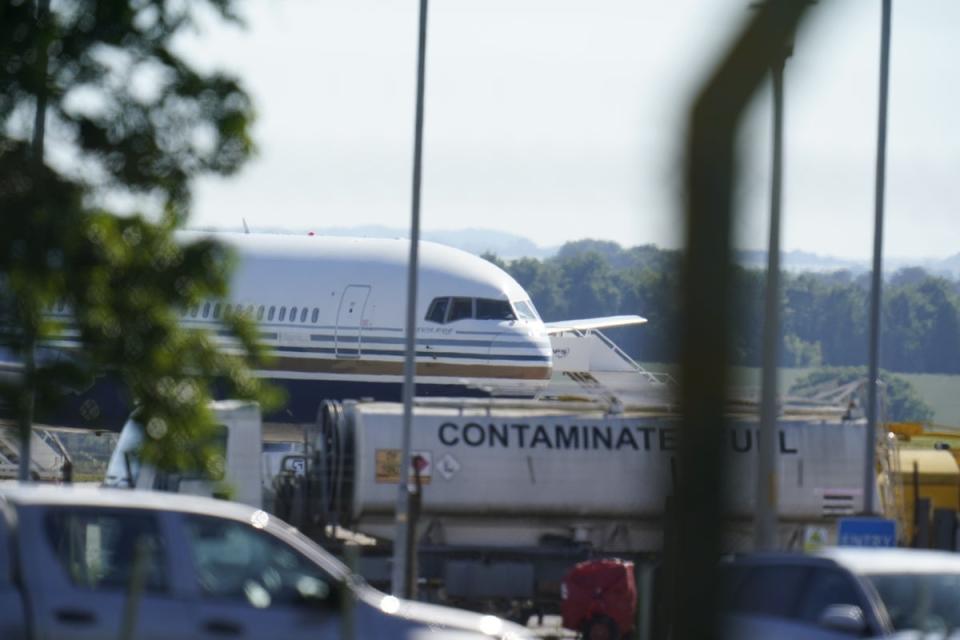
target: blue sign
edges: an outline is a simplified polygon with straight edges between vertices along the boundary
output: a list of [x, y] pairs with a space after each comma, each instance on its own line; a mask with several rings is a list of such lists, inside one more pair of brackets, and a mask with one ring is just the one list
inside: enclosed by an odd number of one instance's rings
[[871, 517], [852, 517], [839, 519], [838, 536], [838, 545], [843, 546], [874, 547], [896, 547], [896, 522], [891, 519], [887, 519]]

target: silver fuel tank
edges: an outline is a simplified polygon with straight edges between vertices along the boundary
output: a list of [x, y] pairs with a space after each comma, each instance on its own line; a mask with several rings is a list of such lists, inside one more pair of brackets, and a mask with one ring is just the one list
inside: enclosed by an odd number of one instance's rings
[[[619, 534], [630, 548], [655, 548], [673, 483], [676, 450], [679, 444], [679, 418], [667, 413], [608, 414], [592, 404], [452, 400], [417, 404], [412, 425], [412, 451], [422, 484], [421, 532], [436, 543], [511, 545], [535, 545], [548, 535], [581, 541]], [[779, 422], [777, 469], [781, 521], [818, 522], [861, 510], [864, 423], [819, 416], [784, 417]], [[401, 458], [402, 405], [391, 403], [357, 403], [345, 402], [337, 428], [342, 474], [335, 498], [345, 525], [374, 536], [392, 538]], [[758, 425], [753, 418], [731, 418], [720, 454], [727, 456], [728, 486], [726, 511], [732, 520], [749, 518], [753, 511]]]

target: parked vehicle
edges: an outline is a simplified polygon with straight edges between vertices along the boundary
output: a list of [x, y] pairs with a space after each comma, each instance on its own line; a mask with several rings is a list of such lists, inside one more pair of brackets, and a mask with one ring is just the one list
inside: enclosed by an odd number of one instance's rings
[[578, 563], [564, 576], [561, 588], [561, 608], [564, 627], [579, 632], [585, 640], [617, 640], [629, 634], [634, 629], [637, 609], [637, 595], [633, 563], [616, 559], [600, 559]]
[[[232, 498], [238, 502], [262, 509], [267, 495], [262, 469], [265, 460], [261, 413], [258, 403], [248, 401], [224, 400], [212, 402], [210, 406], [218, 423], [217, 443], [224, 461], [224, 482], [232, 491]], [[167, 473], [141, 461], [141, 449], [145, 433], [134, 412], [125, 424], [109, 461], [104, 482], [107, 487], [146, 489], [214, 497], [217, 483], [205, 473]]]
[[146, 491], [0, 484], [0, 638], [34, 638], [81, 639], [126, 637], [146, 639], [261, 638], [418, 638], [447, 633], [458, 637], [526, 638], [526, 629], [491, 616], [401, 600], [372, 589], [329, 554], [288, 525], [260, 510], [240, 504], [200, 497]]
[[758, 554], [735, 558], [721, 567], [726, 627], [731, 638], [771, 638], [838, 639], [869, 636], [886, 636], [905, 631], [917, 631], [944, 638], [960, 627], [960, 556], [952, 553], [910, 549], [838, 547], [825, 549], [814, 555], [788, 554]]

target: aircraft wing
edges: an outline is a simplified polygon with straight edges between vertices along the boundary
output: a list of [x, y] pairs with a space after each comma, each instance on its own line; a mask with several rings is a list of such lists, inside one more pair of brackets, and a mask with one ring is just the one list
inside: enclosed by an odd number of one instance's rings
[[612, 316], [544, 323], [547, 333], [552, 334], [561, 333], [566, 331], [600, 329], [632, 325], [636, 325], [646, 323], [647, 319], [637, 315], [620, 315], [618, 316]]

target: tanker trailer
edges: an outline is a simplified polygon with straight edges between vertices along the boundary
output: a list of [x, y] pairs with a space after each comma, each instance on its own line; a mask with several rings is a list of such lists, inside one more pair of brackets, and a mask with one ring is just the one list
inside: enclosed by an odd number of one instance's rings
[[[575, 563], [600, 556], [619, 557], [649, 568], [661, 549], [679, 442], [679, 416], [659, 410], [610, 413], [600, 404], [532, 402], [479, 399], [417, 399], [411, 432], [413, 468], [405, 469], [408, 482], [419, 476], [421, 493], [415, 536], [423, 597], [470, 608], [498, 611], [504, 615], [535, 602], [534, 610], [558, 610], [561, 578]], [[310, 431], [310, 493], [316, 500], [310, 509], [322, 522], [389, 542], [395, 536], [395, 505], [401, 473], [402, 404], [367, 402], [326, 403], [317, 429]], [[803, 540], [804, 527], [811, 524], [830, 529], [837, 516], [860, 512], [862, 503], [861, 481], [865, 424], [842, 419], [839, 413], [793, 413], [788, 409], [780, 420], [776, 438], [781, 548]], [[758, 433], [756, 418], [746, 414], [731, 416], [720, 455], [727, 456], [728, 483], [726, 511], [729, 551], [748, 548], [751, 538]], [[385, 550], [366, 549], [358, 569], [372, 582], [385, 581], [390, 574]]]
[[[663, 412], [608, 413], [594, 403], [507, 402], [494, 400], [424, 400], [415, 405], [411, 442], [423, 488], [417, 539], [421, 544], [489, 548], [533, 548], [562, 541], [608, 554], [655, 552], [661, 548], [663, 521], [672, 486], [679, 435], [679, 416]], [[778, 424], [777, 463], [781, 547], [807, 524], [829, 525], [836, 517], [861, 512], [865, 424], [830, 414], [791, 415], [787, 411]], [[388, 541], [394, 536], [396, 489], [400, 476], [402, 404], [374, 402], [345, 402], [323, 429], [327, 442], [336, 442], [336, 452], [326, 451], [327, 469], [325, 506], [342, 526]], [[758, 425], [754, 416], [731, 416], [721, 455], [727, 456], [727, 513], [732, 530], [731, 551], [748, 542], [754, 503]]]

